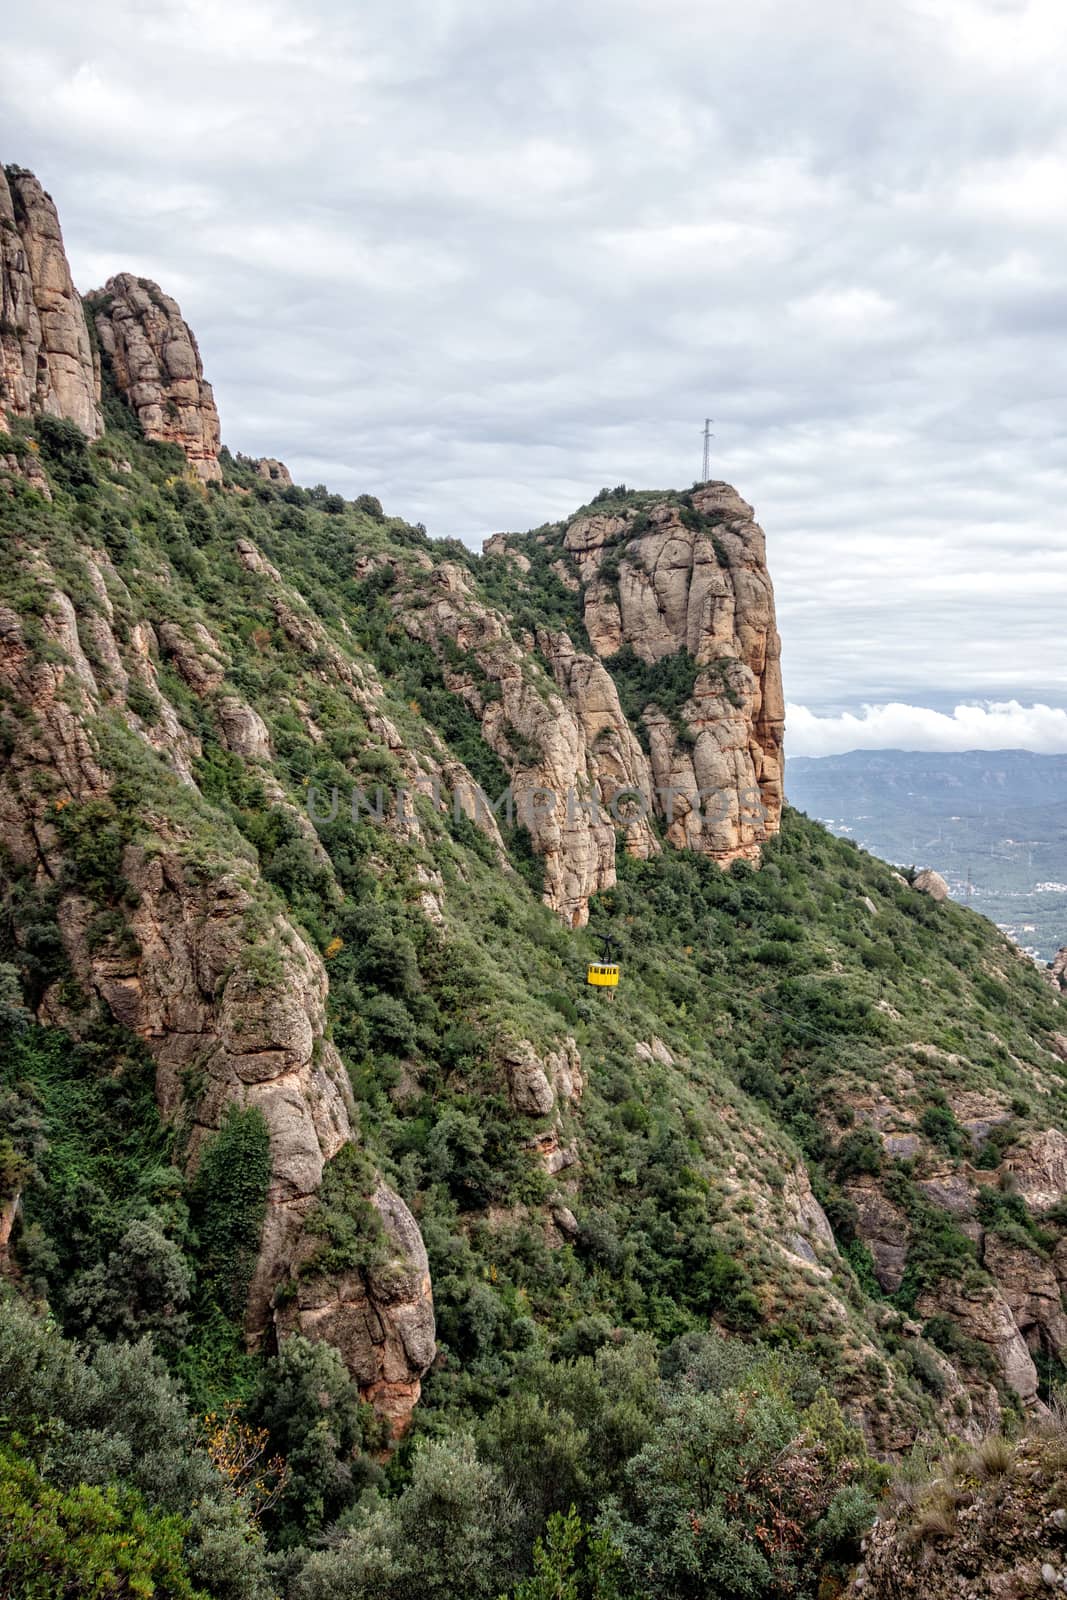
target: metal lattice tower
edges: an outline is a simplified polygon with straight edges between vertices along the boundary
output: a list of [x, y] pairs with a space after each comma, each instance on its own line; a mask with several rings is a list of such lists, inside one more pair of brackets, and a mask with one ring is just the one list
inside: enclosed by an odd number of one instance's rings
[[711, 440], [714, 436], [710, 430], [710, 424], [714, 419], [706, 418], [703, 433], [703, 447], [702, 482], [708, 482], [710, 475], [710, 462]]

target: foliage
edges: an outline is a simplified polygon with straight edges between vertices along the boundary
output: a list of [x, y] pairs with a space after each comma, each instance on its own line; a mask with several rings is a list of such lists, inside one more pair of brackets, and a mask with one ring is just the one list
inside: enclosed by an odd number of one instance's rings
[[204, 1146], [189, 1196], [189, 1212], [197, 1264], [195, 1300], [196, 1336], [183, 1352], [179, 1367], [197, 1402], [209, 1408], [217, 1396], [231, 1395], [235, 1386], [245, 1389], [243, 1346], [240, 1331], [250, 1279], [257, 1255], [271, 1171], [268, 1128], [262, 1113], [256, 1108], [239, 1109], [231, 1105], [218, 1132]]
[[361, 1402], [359, 1392], [334, 1347], [297, 1336], [288, 1338], [277, 1356], [263, 1367], [245, 1413], [245, 1423], [286, 1468], [273, 1474], [280, 1487], [269, 1503], [262, 1504], [265, 1522], [277, 1543], [287, 1546], [298, 1544], [335, 1522], [357, 1502], [362, 1491], [381, 1477], [366, 1451], [382, 1446], [381, 1432], [369, 1408]]
[[[145, 1527], [146, 1561], [154, 1548], [167, 1555], [172, 1532], [180, 1528], [182, 1554], [190, 1590], [203, 1590], [220, 1600], [268, 1600], [265, 1551], [240, 1498], [234, 1495], [198, 1444], [196, 1424], [187, 1413], [183, 1398], [154, 1355], [149, 1342], [104, 1344], [86, 1359], [51, 1326], [6, 1293], [0, 1296], [0, 1392], [5, 1396], [0, 1425], [0, 1447], [15, 1452], [61, 1499], [46, 1514], [62, 1520], [85, 1504], [94, 1516], [101, 1506], [100, 1498], [78, 1499], [79, 1485], [104, 1493], [113, 1488], [114, 1525], [132, 1534]], [[139, 1523], [142, 1504], [148, 1518]], [[32, 1493], [41, 1492], [34, 1477]]]
[[183, 1541], [188, 1527], [182, 1517], [149, 1513], [137, 1491], [80, 1484], [64, 1492], [49, 1486], [33, 1466], [6, 1448], [0, 1449], [0, 1517], [5, 1535], [0, 1552], [0, 1591], [9, 1600], [53, 1600], [58, 1594], [73, 1600], [121, 1600], [131, 1597], [153, 1597], [157, 1600], [206, 1600], [206, 1592], [192, 1587], [183, 1558]]

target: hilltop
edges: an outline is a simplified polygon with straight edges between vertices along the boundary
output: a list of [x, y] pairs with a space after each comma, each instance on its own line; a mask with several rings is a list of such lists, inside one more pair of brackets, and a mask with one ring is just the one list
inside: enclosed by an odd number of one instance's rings
[[[0, 1339], [11, 1504], [40, 1505], [99, 1486], [199, 1593], [538, 1595], [529, 1572], [578, 1564], [582, 1594], [811, 1594], [853, 1562], [886, 1468], [921, 1439], [972, 1438], [1044, 1408], [1067, 1355], [1063, 1000], [996, 929], [973, 911], [923, 895], [889, 867], [783, 806], [780, 654], [764, 538], [749, 504], [723, 482], [674, 491], [604, 490], [565, 521], [491, 537], [481, 555], [390, 516], [369, 491], [352, 501], [226, 450], [194, 335], [157, 285], [121, 274], [83, 302], [73, 289], [53, 208], [34, 178], [11, 168], [0, 201], [5, 293], [0, 492], [0, 815], [3, 819], [1, 1262], [11, 1284]], [[607, 937], [623, 970], [613, 1002], [584, 983]], [[220, 1486], [212, 1462], [246, 1462]]]

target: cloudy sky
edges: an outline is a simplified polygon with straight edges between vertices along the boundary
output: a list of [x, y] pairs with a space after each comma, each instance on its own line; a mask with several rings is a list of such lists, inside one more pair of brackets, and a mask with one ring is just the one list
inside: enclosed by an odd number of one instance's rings
[[752, 501], [766, 530], [779, 604], [795, 751], [889, 742], [958, 747], [963, 740], [1067, 749], [1067, 463], [1063, 454], [1067, 389], [1067, 6], [1058, 0], [524, 0], [172, 0], [39, 3], [6, 16], [0, 107], [0, 155], [36, 170], [58, 202], [77, 282], [89, 289], [122, 268], [153, 277], [178, 298], [198, 337], [231, 448], [283, 457], [300, 480], [380, 494], [389, 509], [470, 541], [563, 515], [604, 484], [687, 485], [699, 472], [703, 416], [715, 417], [715, 469]]

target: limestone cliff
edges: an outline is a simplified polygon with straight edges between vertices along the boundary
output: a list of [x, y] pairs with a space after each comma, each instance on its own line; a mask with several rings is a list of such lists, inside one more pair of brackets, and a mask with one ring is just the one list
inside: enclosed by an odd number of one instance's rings
[[[407, 605], [407, 588], [398, 589], [396, 600], [401, 625], [441, 654], [446, 682], [480, 720], [484, 738], [511, 773], [515, 817], [527, 828], [545, 864], [545, 899], [572, 927], [585, 925], [589, 896], [614, 883], [615, 822], [610, 809], [621, 789], [649, 792], [649, 769], [622, 713], [613, 682], [593, 658], [578, 656], [566, 634], [544, 634], [542, 642], [564, 697], [510, 631], [505, 618], [478, 598], [464, 572], [453, 563], [442, 563], [432, 572], [428, 604]], [[647, 856], [659, 847], [647, 820], [639, 815], [629, 822], [622, 802], [617, 808], [629, 850]]]
[[[130, 839], [122, 852], [123, 926], [101, 935], [99, 908], [70, 875], [61, 824], [65, 812], [108, 800], [116, 780], [92, 729], [107, 706], [121, 708], [131, 734], [152, 744], [180, 780], [193, 787], [188, 760], [198, 751], [158, 686], [158, 644], [150, 622], [117, 628], [113, 596], [126, 605], [132, 600], [103, 550], [86, 555], [86, 565], [100, 604], [79, 620], [57, 576], [39, 554], [25, 552], [41, 594], [46, 652], [34, 649], [16, 612], [0, 607], [0, 682], [19, 719], [0, 771], [0, 819], [11, 866], [32, 882], [56, 885], [55, 913], [66, 959], [83, 998], [71, 1009], [68, 979], [52, 983], [39, 999], [38, 1017], [78, 1033], [87, 1019], [86, 996], [147, 1043], [157, 1062], [157, 1097], [164, 1115], [186, 1129], [186, 1161], [194, 1171], [201, 1146], [220, 1126], [229, 1105], [257, 1108], [270, 1135], [271, 1176], [262, 1239], [245, 1316], [249, 1340], [258, 1345], [274, 1321], [274, 1294], [306, 1254], [304, 1229], [328, 1164], [357, 1134], [349, 1079], [325, 1030], [326, 977], [322, 959], [285, 915], [267, 909], [254, 861], [220, 852], [211, 871], [191, 858], [189, 828], [163, 813], [153, 818], [151, 845]], [[432, 1298], [421, 1237], [400, 1199], [379, 1181], [371, 1200], [385, 1222], [392, 1255], [374, 1276], [354, 1274], [335, 1290], [351, 1299], [358, 1283], [365, 1317], [373, 1317], [377, 1335], [358, 1346], [352, 1369], [364, 1393], [401, 1431], [433, 1354]], [[263, 724], [236, 696], [215, 696], [224, 738], [249, 761], [268, 753], [247, 731]], [[196, 654], [185, 634], [160, 628], [201, 688], [218, 689], [216, 645], [201, 633]], [[140, 687], [141, 715], [131, 709], [131, 684]], [[330, 1332], [311, 1321], [301, 1329], [314, 1337]]]
[[740, 856], [758, 860], [760, 842], [775, 835], [781, 814], [784, 705], [772, 586], [766, 564], [765, 540], [749, 506], [726, 484], [709, 482], [679, 500], [667, 500], [643, 510], [579, 516], [567, 526], [562, 546], [574, 559], [583, 590], [584, 623], [596, 653], [608, 663], [627, 645], [647, 665], [685, 651], [699, 669], [683, 713], [685, 739], [651, 701], [644, 714], [650, 733], [653, 777], [658, 790], [676, 790], [668, 833], [671, 842], [701, 851], [725, 863]]
[[104, 431], [99, 403], [99, 384], [81, 300], [73, 286], [55, 206], [36, 178], [16, 166], [0, 170], [0, 431], [5, 430], [4, 410], [25, 417], [41, 412], [74, 422], [92, 439]]
[[220, 424], [211, 386], [204, 378], [198, 345], [176, 302], [152, 282], [124, 272], [108, 280], [103, 290], [86, 297], [117, 390], [136, 414], [147, 439], [177, 444], [185, 453], [197, 474], [205, 482], [219, 481]]

